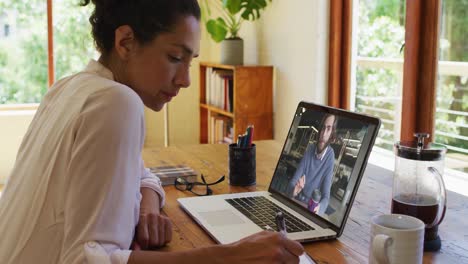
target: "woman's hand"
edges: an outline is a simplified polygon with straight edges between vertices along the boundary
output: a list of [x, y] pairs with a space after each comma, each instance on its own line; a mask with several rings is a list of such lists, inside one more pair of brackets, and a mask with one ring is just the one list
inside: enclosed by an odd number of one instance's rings
[[172, 224], [168, 217], [164, 216], [160, 214], [155, 214], [151, 213], [149, 214], [140, 214], [139, 222], [136, 229], [136, 233], [132, 245], [132, 250], [149, 250], [158, 248], [163, 246], [168, 243], [172, 240]]
[[224, 263], [247, 263], [251, 264], [260, 263], [299, 263], [299, 256], [303, 254], [304, 250], [301, 244], [295, 241], [289, 240], [278, 232], [264, 231], [243, 239], [237, 242], [227, 245], [233, 248], [232, 254], [227, 254], [224, 258]]
[[137, 224], [135, 236], [132, 243], [131, 249], [136, 250], [149, 250], [164, 246], [172, 240], [172, 224], [168, 217], [160, 214], [159, 205], [159, 197], [157, 193], [148, 188], [141, 188], [142, 198], [140, 206], [140, 211], [138, 224]]

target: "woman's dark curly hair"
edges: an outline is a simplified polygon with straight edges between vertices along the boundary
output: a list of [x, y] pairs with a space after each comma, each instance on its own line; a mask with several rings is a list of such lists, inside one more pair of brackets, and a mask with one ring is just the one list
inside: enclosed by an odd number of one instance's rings
[[92, 33], [97, 49], [102, 53], [107, 53], [111, 51], [114, 45], [115, 35], [115, 30], [122, 25], [127, 25], [131, 27], [134, 32], [136, 39], [143, 44], [147, 43], [154, 39], [160, 32], [169, 32], [180, 16], [193, 16], [200, 21], [200, 9], [197, 0], [82, 0], [81, 5], [86, 6], [91, 2], [96, 6], [89, 20], [92, 26]]

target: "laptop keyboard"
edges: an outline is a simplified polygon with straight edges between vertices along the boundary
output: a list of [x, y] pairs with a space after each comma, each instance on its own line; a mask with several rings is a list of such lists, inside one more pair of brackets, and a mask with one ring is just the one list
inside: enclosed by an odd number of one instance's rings
[[226, 201], [264, 230], [273, 230], [278, 231], [275, 220], [276, 213], [281, 211], [285, 217], [286, 229], [288, 233], [292, 233], [306, 231], [314, 230], [314, 228], [308, 225], [288, 212], [283, 209], [264, 197], [260, 196], [255, 196], [253, 197], [245, 197], [241, 198], [225, 199]]

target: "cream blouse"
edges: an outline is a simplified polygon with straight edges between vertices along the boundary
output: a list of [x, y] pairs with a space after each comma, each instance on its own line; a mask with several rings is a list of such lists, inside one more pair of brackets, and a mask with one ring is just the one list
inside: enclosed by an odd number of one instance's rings
[[84, 71], [57, 82], [45, 96], [23, 140], [11, 175], [0, 200], [0, 264], [33, 263], [128, 263], [129, 249], [138, 219], [141, 196], [139, 187], [150, 187], [161, 196], [161, 207], [164, 203], [164, 192], [158, 178], [145, 169], [141, 156], [144, 139], [144, 110], [142, 101], [134, 91], [124, 85], [114, 81], [112, 72], [96, 61], [91, 61]]

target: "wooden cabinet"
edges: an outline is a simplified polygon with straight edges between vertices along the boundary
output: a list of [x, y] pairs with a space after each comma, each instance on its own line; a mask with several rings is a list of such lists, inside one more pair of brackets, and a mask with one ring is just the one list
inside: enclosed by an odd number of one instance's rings
[[[227, 65], [201, 62], [200, 65], [200, 143], [223, 143], [223, 138], [230, 137], [233, 142], [236, 142], [238, 135], [244, 134], [248, 125], [254, 125], [254, 140], [273, 139], [273, 66], [249, 66]], [[227, 139], [224, 143], [230, 143]], [[221, 132], [223, 134], [220, 139]]]

